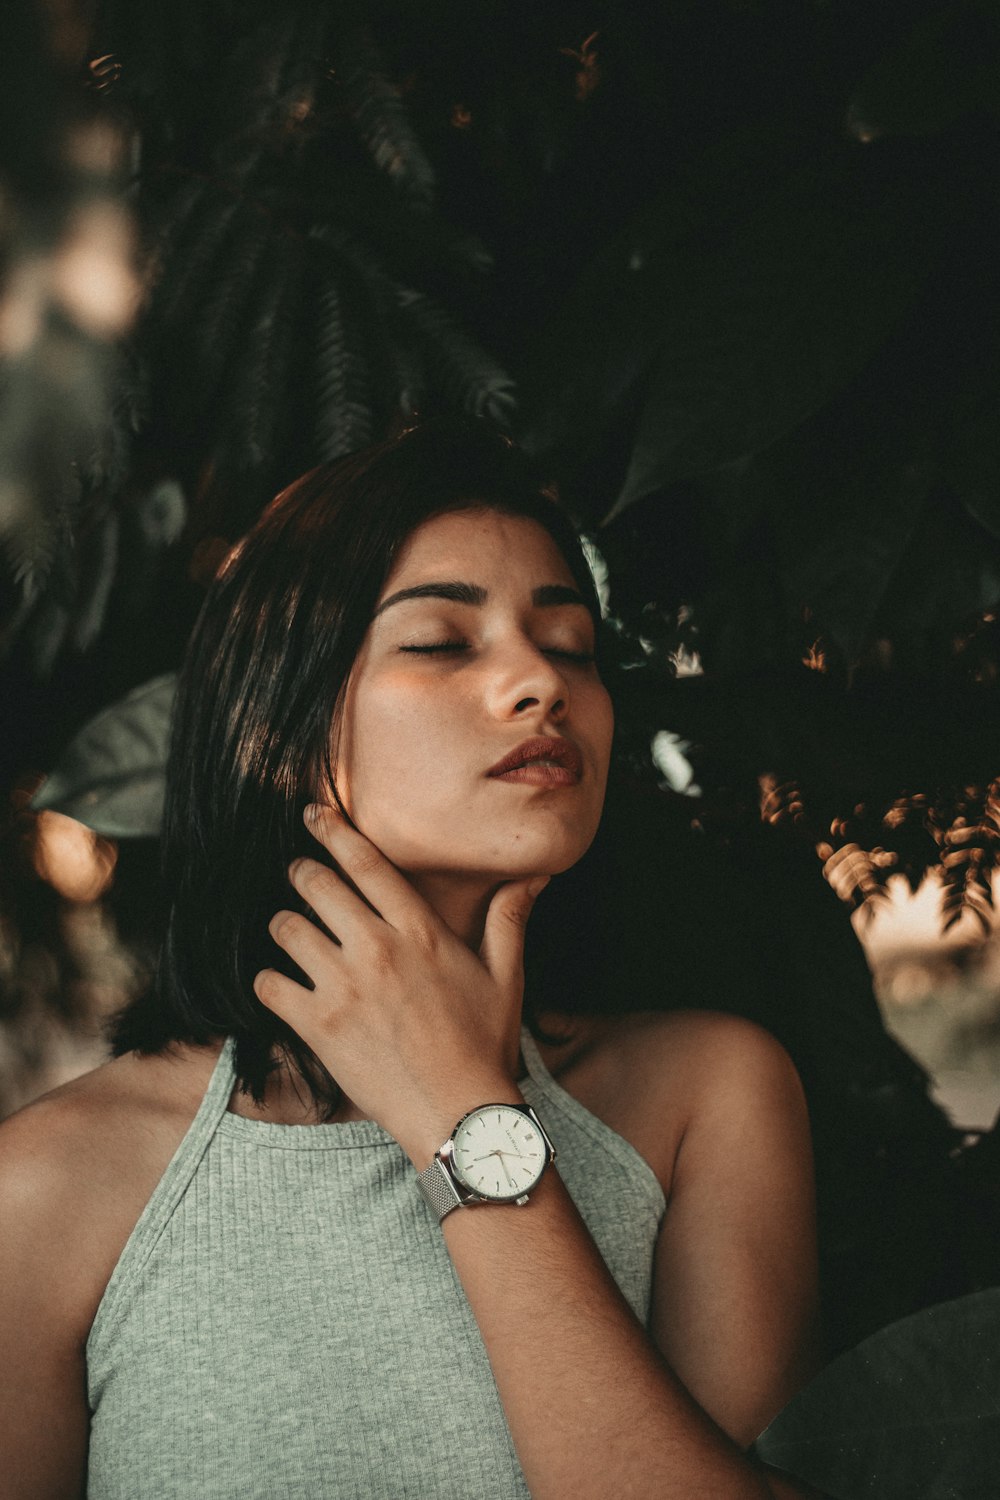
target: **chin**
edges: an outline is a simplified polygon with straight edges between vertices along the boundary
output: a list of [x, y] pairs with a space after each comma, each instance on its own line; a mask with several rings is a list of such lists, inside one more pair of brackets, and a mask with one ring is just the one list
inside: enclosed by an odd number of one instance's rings
[[509, 823], [499, 828], [470, 827], [466, 818], [451, 821], [446, 829], [440, 821], [436, 828], [421, 826], [403, 832], [397, 824], [386, 830], [362, 828], [396, 867], [411, 875], [447, 875], [454, 878], [484, 879], [490, 883], [563, 873], [575, 865], [588, 850], [596, 833], [596, 820], [593, 828], [582, 828], [579, 819], [545, 820], [548, 826], [540, 826], [533, 820], [520, 821], [513, 829]]
[[550, 875], [555, 876], [566, 872], [582, 859], [590, 845], [592, 838], [582, 844], [578, 836], [572, 839], [547, 842], [544, 847], [533, 849], [529, 840], [525, 840], [523, 847], [519, 847], [514, 856], [510, 859], [505, 873], [498, 878], [505, 879], [523, 879], [532, 876]]

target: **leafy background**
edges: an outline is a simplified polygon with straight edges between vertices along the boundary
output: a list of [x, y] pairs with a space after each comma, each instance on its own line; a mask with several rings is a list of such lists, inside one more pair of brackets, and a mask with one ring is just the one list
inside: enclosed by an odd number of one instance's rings
[[0, 19], [0, 643], [5, 814], [0, 882], [0, 1008], [11, 1065], [6, 1108], [44, 1067], [97, 1060], [99, 1016], [147, 981], [161, 907], [154, 841], [170, 683], [204, 590], [220, 559], [273, 493], [304, 470], [442, 409], [475, 413], [510, 430], [536, 455], [606, 564], [620, 726], [612, 813], [588, 862], [544, 896], [529, 961], [533, 981], [579, 1006], [710, 1005], [751, 1015], [782, 1037], [804, 1076], [815, 1130], [828, 1347], [833, 1352], [917, 1309], [1000, 1283], [1000, 1141], [988, 1128], [958, 1129], [930, 1095], [927, 1072], [884, 1032], [858, 933], [898, 884], [940, 883], [940, 919], [969, 966], [993, 939], [993, 875], [1000, 846], [1000, 359], [996, 169], [1000, 130], [1000, 8], [994, 0], [873, 6], [860, 0], [555, 0], [551, 3], [173, 0], [173, 4], [9, 0]]

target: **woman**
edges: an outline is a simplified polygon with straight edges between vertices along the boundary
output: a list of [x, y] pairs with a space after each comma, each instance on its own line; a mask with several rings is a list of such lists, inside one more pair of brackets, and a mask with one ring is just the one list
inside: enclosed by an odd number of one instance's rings
[[744, 1021], [703, 1012], [574, 1019], [570, 997], [522, 997], [523, 934], [540, 887], [583, 856], [600, 822], [613, 730], [594, 586], [571, 528], [510, 445], [483, 426], [430, 425], [307, 476], [282, 494], [231, 556], [209, 594], [182, 677], [169, 776], [164, 858], [172, 909], [158, 988], [119, 1019], [113, 1061], [24, 1109], [0, 1129], [1, 1496], [18, 1497], [250, 1496], [673, 1497], [799, 1495], [743, 1452], [808, 1374], [815, 1294], [811, 1167], [804, 1105], [795, 1072], [777, 1043]]

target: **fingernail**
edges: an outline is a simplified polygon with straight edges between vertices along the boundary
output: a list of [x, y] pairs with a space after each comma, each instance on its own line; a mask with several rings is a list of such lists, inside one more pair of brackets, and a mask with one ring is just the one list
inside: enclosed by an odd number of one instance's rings
[[304, 862], [304, 859], [300, 857], [291, 862], [288, 868], [289, 878], [294, 879]]
[[311, 824], [317, 821], [321, 813], [321, 808], [319, 804], [311, 803], [304, 810], [304, 817], [306, 822]]

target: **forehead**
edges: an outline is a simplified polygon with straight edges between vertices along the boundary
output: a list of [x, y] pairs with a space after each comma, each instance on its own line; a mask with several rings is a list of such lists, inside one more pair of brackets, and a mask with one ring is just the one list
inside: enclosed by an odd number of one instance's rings
[[410, 534], [398, 553], [383, 592], [388, 593], [400, 585], [445, 578], [485, 584], [489, 578], [512, 578], [528, 587], [543, 582], [573, 583], [573, 575], [555, 540], [541, 524], [529, 518], [481, 508], [448, 513], [425, 520]]

